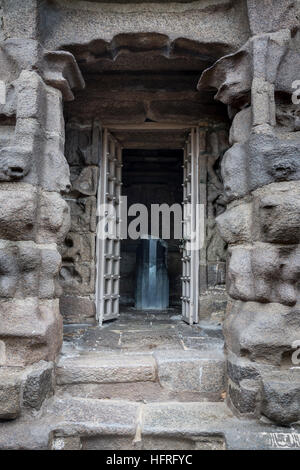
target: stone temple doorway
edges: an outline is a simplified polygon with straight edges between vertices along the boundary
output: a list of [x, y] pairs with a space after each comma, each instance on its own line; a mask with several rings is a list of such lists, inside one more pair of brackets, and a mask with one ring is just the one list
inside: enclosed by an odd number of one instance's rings
[[204, 201], [201, 208], [199, 187], [200, 169], [201, 135], [198, 127], [191, 127], [181, 124], [145, 123], [139, 126], [114, 125], [104, 128], [102, 136], [102, 149], [97, 206], [98, 224], [96, 242], [96, 316], [99, 323], [117, 318], [121, 308], [132, 307], [139, 310], [159, 310], [180, 308], [183, 320], [190, 324], [198, 323], [199, 263], [199, 251], [204, 240], [205, 216], [200, 221], [201, 210], [205, 205]]
[[[152, 158], [155, 151], [158, 162], [176, 157], [164, 170], [167, 177], [178, 163], [178, 173], [172, 174], [182, 194], [170, 199], [182, 206], [183, 240], [195, 225], [196, 211], [188, 213], [188, 202], [194, 209], [199, 202], [204, 210], [204, 243], [199, 251], [188, 253], [184, 242], [169, 250], [168, 266], [171, 271], [169, 305], [179, 310], [186, 323], [193, 324], [223, 309], [226, 302], [225, 285], [226, 245], [217, 233], [215, 218], [224, 210], [223, 191], [219, 164], [228, 145], [228, 121], [226, 107], [213, 100], [214, 90], [197, 91], [197, 84], [202, 71], [214, 63], [224, 52], [216, 48], [211, 56], [201, 44], [183, 39], [168, 43], [167, 49], [162, 36], [154, 33], [118, 36], [118, 46], [112, 58], [109, 52], [102, 53], [102, 46], [112, 47], [100, 40], [90, 44], [70, 46], [66, 49], [74, 55], [85, 81], [85, 89], [75, 91], [75, 100], [64, 105], [64, 112], [66, 136], [65, 154], [70, 167], [72, 188], [66, 198], [71, 210], [71, 228], [61, 248], [62, 262], [60, 281], [63, 292], [60, 302], [60, 309], [66, 324], [98, 324], [117, 317], [120, 310], [134, 306], [134, 267], [130, 262], [126, 241], [111, 241], [104, 246], [96, 240], [99, 204], [110, 202], [114, 204], [127, 189], [130, 204], [139, 202], [130, 188], [130, 160]], [[141, 178], [147, 177], [150, 185], [150, 168], [141, 168]], [[109, 167], [115, 166], [112, 175]], [[122, 218], [118, 211], [117, 207], [117, 218]]]

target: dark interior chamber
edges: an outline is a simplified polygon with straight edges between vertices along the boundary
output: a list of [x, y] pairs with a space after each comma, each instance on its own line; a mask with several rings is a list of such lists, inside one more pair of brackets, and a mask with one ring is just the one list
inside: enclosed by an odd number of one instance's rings
[[[183, 161], [183, 151], [179, 149], [144, 150], [140, 149], [124, 149], [123, 154], [123, 179], [122, 195], [127, 197], [127, 207], [137, 203], [146, 205], [148, 212], [148, 234], [142, 235], [150, 235], [151, 221], [151, 204], [167, 204], [171, 206], [175, 203], [182, 205], [183, 193], [182, 189], [183, 173], [182, 167]], [[134, 307], [136, 298], [137, 272], [137, 254], [141, 241], [128, 238], [121, 241], [121, 263], [120, 300], [121, 306]], [[167, 246], [167, 270], [169, 281], [169, 307], [175, 307], [180, 305], [181, 287], [181, 274], [182, 268], [181, 264], [180, 239], [174, 239], [174, 219], [171, 211], [170, 224], [170, 239], [165, 239]], [[128, 216], [127, 227], [135, 217]], [[164, 239], [161, 232], [159, 236]]]

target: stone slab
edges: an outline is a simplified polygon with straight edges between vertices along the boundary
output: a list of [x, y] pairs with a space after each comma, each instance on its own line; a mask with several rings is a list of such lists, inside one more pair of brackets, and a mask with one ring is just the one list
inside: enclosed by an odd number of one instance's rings
[[19, 369], [9, 368], [2, 368], [0, 371], [0, 420], [8, 420], [17, 418], [19, 416], [21, 409], [21, 372]]
[[181, 436], [196, 435], [206, 430], [210, 430], [221, 431], [226, 423], [234, 419], [232, 414], [224, 403], [182, 403], [170, 402], [168, 403], [154, 403], [150, 404], [145, 407], [144, 418], [143, 435], [174, 435]]
[[151, 356], [128, 356], [124, 355], [120, 356], [107, 355], [103, 356], [98, 354], [86, 354], [80, 356], [61, 358], [58, 364], [57, 371], [57, 380], [58, 384], [92, 383], [121, 383], [130, 382], [155, 381], [156, 376], [155, 363]]
[[174, 391], [183, 391], [212, 393], [221, 395], [225, 389], [225, 362], [221, 351], [216, 351], [213, 353], [187, 350], [189, 351], [172, 351], [156, 352], [154, 356], [157, 362], [158, 372], [158, 378], [161, 386]]
[[126, 401], [98, 400], [86, 398], [74, 398], [68, 397], [63, 399], [54, 399], [48, 406], [46, 411], [49, 419], [52, 415], [61, 420], [60, 424], [53, 430], [56, 435], [68, 436], [85, 435], [113, 434], [122, 435], [135, 435], [136, 420], [140, 404]]

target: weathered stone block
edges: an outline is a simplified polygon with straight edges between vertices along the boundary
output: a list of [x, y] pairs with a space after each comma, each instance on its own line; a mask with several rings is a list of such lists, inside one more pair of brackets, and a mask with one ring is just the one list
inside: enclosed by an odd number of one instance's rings
[[40, 361], [32, 366], [25, 374], [23, 389], [23, 406], [37, 409], [38, 410], [41, 406], [44, 400], [53, 394], [54, 390], [53, 362]]
[[228, 351], [227, 355], [226, 368], [227, 373], [230, 380], [236, 384], [239, 385], [241, 381], [246, 380], [258, 380], [260, 376], [259, 371], [255, 364], [245, 358], [239, 357], [232, 353], [233, 352]]
[[51, 449], [54, 450], [66, 450], [70, 451], [77, 450], [81, 450], [82, 446], [80, 437], [55, 437], [53, 440]]
[[45, 114], [47, 113], [47, 105], [46, 86], [40, 76], [35, 72], [27, 70], [23, 70], [16, 82], [16, 89], [18, 98], [17, 103], [17, 118], [30, 119], [28, 118], [38, 119], [43, 124]]
[[232, 145], [236, 143], [242, 143], [246, 142], [249, 138], [251, 133], [252, 127], [252, 118], [251, 107], [247, 107], [236, 114], [233, 120], [230, 130], [229, 142]]
[[251, 108], [252, 112], [252, 125], [255, 126], [266, 125], [275, 126], [276, 122], [275, 104], [274, 91], [274, 85], [270, 83], [264, 79], [260, 77], [254, 77], [252, 84], [251, 97], [252, 95], [252, 104]]
[[84, 322], [94, 323], [95, 319], [96, 309], [95, 305], [95, 301], [85, 297], [75, 296], [60, 296], [60, 311], [64, 319], [64, 323], [86, 323]]
[[74, 263], [72, 264], [64, 262], [60, 271], [60, 282], [62, 287], [65, 294], [76, 295], [76, 294], [83, 295], [93, 293], [95, 292], [95, 267], [94, 263]]
[[71, 232], [85, 232], [92, 231], [92, 232], [96, 230], [96, 197], [88, 197], [86, 198], [79, 198], [75, 200], [68, 199], [68, 203], [71, 211]]
[[227, 278], [228, 290], [230, 296], [234, 298], [246, 301], [277, 302], [291, 306], [296, 304], [298, 297], [297, 285], [300, 269], [300, 252], [298, 246], [285, 246], [273, 245], [262, 243], [256, 243], [253, 245], [243, 245], [229, 248], [229, 258]]
[[5, 34], [9, 37], [30, 38], [34, 38], [37, 33], [37, 16], [38, 18], [37, 4], [35, 0], [29, 0], [25, 3], [21, 0], [16, 0], [13, 4], [10, 2], [5, 2], [3, 11], [5, 16]]
[[253, 416], [259, 416], [259, 405], [260, 393], [259, 382], [249, 379], [243, 379], [238, 386], [237, 384], [228, 379], [228, 395], [231, 403], [240, 415]]
[[40, 253], [37, 246], [32, 242], [0, 242], [0, 263], [1, 271], [0, 282], [1, 280], [0, 294], [2, 298], [24, 297], [32, 295], [38, 296], [39, 282]]
[[56, 399], [48, 408], [49, 417], [63, 416], [63, 423], [59, 424], [59, 428], [57, 434], [73, 437], [83, 435], [87, 436], [92, 435], [130, 435], [134, 438], [136, 427], [136, 420], [140, 404], [127, 401], [119, 401], [101, 400], [85, 398], [79, 398], [67, 397], [69, 398]]
[[208, 262], [207, 265], [207, 283], [209, 287], [213, 287], [217, 286], [224, 285], [226, 280], [226, 263], [224, 262]]
[[277, 100], [276, 105], [276, 114], [277, 132], [296, 132], [300, 131], [300, 110], [298, 105], [296, 104], [281, 102]]
[[[61, 91], [51, 86], [46, 86], [47, 98], [47, 108], [44, 114], [44, 123], [46, 129], [48, 133], [51, 133], [54, 137], [58, 137], [62, 139], [62, 145], [61, 150], [64, 151], [65, 143], [65, 125], [63, 113], [63, 101]], [[48, 136], [51, 137], [51, 135]]]
[[228, 304], [227, 312], [224, 323], [223, 328], [227, 349], [239, 356], [255, 361], [271, 365], [280, 365], [284, 359], [285, 355], [293, 353], [292, 346], [293, 342], [298, 340], [300, 335], [298, 315], [297, 309], [288, 307], [277, 303], [239, 302], [235, 301]]
[[300, 5], [292, 0], [277, 0], [272, 2], [257, 0], [247, 0], [248, 11], [251, 33], [254, 34], [259, 34], [278, 30], [288, 28], [292, 29], [299, 24]]
[[149, 404], [145, 407], [143, 433], [143, 436], [152, 435], [175, 435], [180, 433], [180, 437], [189, 436], [195, 436], [195, 431], [197, 428], [197, 434], [203, 433], [209, 427], [215, 429], [220, 427], [220, 423], [228, 422], [232, 417], [232, 413], [224, 403], [211, 403], [207, 402], [189, 403], [167, 402], [165, 403], [153, 403]]
[[[53, 135], [47, 135], [47, 138], [43, 137], [43, 131], [36, 119], [31, 119], [18, 118], [16, 128], [16, 144], [9, 147], [5, 147], [0, 150], [1, 163], [0, 166], [0, 181], [14, 181], [23, 180], [24, 182], [36, 185], [39, 183], [42, 188], [49, 191], [66, 192], [70, 191], [70, 174], [68, 165], [65, 158], [60, 149], [61, 145], [61, 141], [59, 137], [56, 140]], [[44, 159], [40, 159], [40, 154], [44, 154]]]
[[203, 254], [200, 258], [205, 265], [206, 260], [209, 261], [214, 262], [218, 261], [223, 262], [226, 260], [226, 244], [216, 229], [216, 223], [215, 216], [208, 216], [207, 221], [206, 256]]
[[69, 232], [66, 237], [61, 251], [63, 260], [75, 262], [84, 262], [93, 261], [95, 256], [95, 235], [91, 233], [85, 233], [81, 234], [74, 232]]
[[268, 185], [253, 192], [253, 198], [252, 202], [243, 202], [230, 204], [225, 212], [216, 218], [218, 229], [223, 239], [228, 243], [235, 244], [233, 243], [251, 242], [255, 240], [272, 243], [298, 244], [300, 237], [300, 192], [298, 182], [281, 182]]
[[56, 279], [60, 268], [61, 258], [54, 245], [43, 249], [31, 241], [18, 242], [0, 241], [0, 296], [3, 298], [19, 298], [36, 296], [40, 298], [51, 298], [58, 294], [58, 287]]
[[[4, 123], [0, 125], [0, 148], [7, 147], [9, 147], [13, 143], [15, 128], [15, 120], [13, 119], [7, 123], [8, 124]], [[0, 114], [2, 114], [1, 111], [1, 103], [0, 106]]]
[[18, 38], [14, 37], [14, 38], [4, 39], [1, 51], [1, 58], [5, 66], [3, 72], [5, 71], [4, 76], [7, 82], [17, 79], [23, 70], [30, 70], [32, 66], [36, 66], [41, 48], [38, 42], [32, 39]]
[[90, 166], [90, 167], [83, 168], [79, 175], [72, 183], [72, 189], [77, 191], [84, 195], [91, 196], [96, 195], [97, 191], [98, 183], [98, 167], [94, 167]]
[[300, 420], [300, 378], [299, 371], [295, 369], [296, 370], [278, 371], [262, 377], [262, 414], [266, 416], [277, 424], [285, 426], [290, 425]]
[[177, 352], [172, 350], [170, 351], [156, 352], [154, 356], [157, 362], [158, 372], [158, 378], [161, 386], [173, 391], [182, 391], [199, 392], [210, 394], [220, 394], [225, 390], [224, 377], [225, 364], [221, 352], [217, 353], [213, 356], [208, 353], [206, 355], [196, 351], [181, 351]]
[[23, 179], [27, 176], [30, 171], [31, 167], [30, 154], [30, 148], [26, 148], [26, 146], [16, 145], [11, 145], [11, 146], [2, 148], [0, 151], [0, 181], [17, 181]]
[[41, 263], [39, 283], [39, 288], [38, 295], [40, 299], [47, 299], [55, 298], [59, 297], [61, 293], [61, 289], [58, 280], [59, 271], [61, 266], [61, 256], [54, 246], [50, 248], [45, 248], [41, 250]]
[[221, 323], [225, 314], [228, 297], [224, 286], [218, 286], [218, 288], [209, 290], [199, 296], [199, 309], [201, 319], [212, 319], [212, 311], [214, 318], [219, 319]]
[[252, 203], [247, 203], [241, 202], [240, 204], [231, 207], [229, 206], [225, 212], [217, 217], [216, 220], [219, 232], [223, 239], [228, 243], [234, 244], [232, 243], [250, 242], [252, 239]]
[[66, 156], [68, 163], [72, 166], [79, 166], [98, 165], [99, 161], [99, 152], [100, 151], [96, 152], [93, 146], [93, 135], [96, 130], [91, 127], [93, 126], [67, 126], [66, 133]]
[[[207, 89], [208, 86], [216, 88], [218, 91], [215, 98], [238, 109], [240, 109], [251, 103], [251, 90], [253, 78], [259, 78], [267, 81], [271, 84], [275, 84], [275, 91], [292, 93], [292, 85], [299, 75], [299, 71], [300, 65], [296, 58], [297, 43], [298, 39], [291, 36], [290, 30], [286, 29], [283, 29], [269, 34], [252, 36], [239, 50], [232, 54], [227, 55], [220, 59], [211, 67], [204, 71], [198, 84], [198, 90]], [[270, 103], [266, 103], [268, 110]], [[272, 97], [269, 96], [272, 102]]]
[[236, 144], [229, 150], [225, 154], [222, 161], [222, 175], [224, 183], [225, 196], [228, 201], [242, 197], [254, 190], [265, 185], [279, 181], [290, 181], [300, 179], [300, 165], [298, 157], [299, 151], [299, 143], [296, 141], [284, 141], [270, 135], [260, 134], [252, 134], [249, 141], [244, 144]]
[[9, 184], [2, 184], [0, 191], [0, 237], [4, 239], [17, 240], [34, 240], [35, 234], [35, 227], [37, 207], [37, 189], [30, 185], [18, 183], [18, 187], [14, 182]]
[[68, 205], [64, 199], [58, 194], [54, 192], [42, 192], [40, 196], [39, 205], [40, 210], [38, 224], [39, 226], [37, 236], [37, 243], [59, 243], [63, 241], [70, 228], [70, 210]]
[[62, 341], [62, 318], [59, 312], [59, 304], [57, 299], [51, 300], [39, 300], [35, 298], [28, 298], [24, 299], [0, 300], [0, 340], [5, 343], [6, 357], [6, 365], [9, 366], [13, 365], [20, 366], [32, 364], [41, 360], [51, 361], [55, 359], [61, 347]]
[[2, 368], [0, 371], [0, 420], [8, 420], [17, 418], [19, 416], [21, 409], [21, 375], [20, 370], [12, 368]]
[[17, 104], [17, 118], [14, 139], [14, 143], [10, 146], [1, 149], [0, 180], [7, 181], [21, 180], [33, 184], [38, 184], [46, 190], [53, 191], [68, 191], [70, 187], [70, 177], [68, 164], [63, 154], [64, 134], [64, 124], [62, 111], [61, 92], [47, 86], [36, 72], [23, 70], [16, 82]]
[[32, 240], [41, 243], [46, 243], [59, 242], [63, 240], [70, 227], [70, 217], [68, 205], [60, 195], [53, 192], [44, 192], [40, 191], [34, 186], [23, 183], [6, 183], [1, 185], [0, 192], [0, 237], [4, 239], [16, 240]]
[[254, 208], [257, 227], [257, 231], [256, 236], [265, 242], [274, 243], [298, 244], [300, 240], [300, 190], [299, 183], [274, 183], [274, 184], [254, 192]]
[[59, 193], [67, 193], [71, 190], [70, 176], [70, 172], [68, 164], [62, 152], [57, 149], [57, 145], [54, 146], [52, 145], [53, 139], [48, 139], [49, 147], [55, 147], [46, 149], [44, 156], [43, 167], [40, 174], [40, 185], [47, 191], [55, 191]]
[[59, 362], [57, 368], [57, 383], [61, 385], [65, 384], [88, 383], [116, 383], [139, 382], [155, 381], [156, 377], [155, 362], [151, 356], [144, 356], [140, 355], [134, 356], [130, 356], [123, 355], [121, 362], [119, 355], [106, 355], [103, 357], [100, 355], [91, 354], [87, 355], [62, 358]]
[[0, 341], [0, 366], [4, 366], [6, 361], [6, 349], [4, 341]]

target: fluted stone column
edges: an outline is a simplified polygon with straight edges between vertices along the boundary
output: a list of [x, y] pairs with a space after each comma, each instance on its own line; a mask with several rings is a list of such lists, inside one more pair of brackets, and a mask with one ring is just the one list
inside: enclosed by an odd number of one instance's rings
[[[30, 375], [37, 373], [39, 366], [44, 380], [48, 380], [51, 389], [51, 361], [55, 360], [62, 344], [62, 320], [59, 310], [60, 288], [57, 281], [61, 260], [57, 246], [64, 238], [70, 227], [69, 207], [61, 195], [70, 189], [69, 168], [64, 155], [64, 136], [63, 99], [73, 99], [71, 88], [85, 86], [74, 57], [70, 53], [45, 51], [35, 38], [35, 27], [30, 37], [11, 38], [9, 32], [19, 33], [12, 28], [15, 23], [13, 17], [19, 7], [24, 8], [24, 2], [15, 2], [15, 9], [10, 9], [10, 2], [3, 2], [6, 9], [6, 29], [1, 31], [0, 64], [1, 101], [0, 106], [0, 361], [1, 365], [0, 406], [0, 419], [14, 419], [20, 412], [20, 406], [39, 407], [42, 400], [31, 401], [32, 393], [26, 389]], [[36, 2], [28, 2], [26, 11], [32, 20], [36, 12]]]
[[231, 299], [227, 310], [224, 328], [227, 358], [227, 400], [232, 409], [240, 416], [259, 418], [263, 417], [280, 424], [289, 425], [300, 419], [300, 372], [292, 361], [295, 344], [300, 338], [300, 304], [299, 299], [300, 259], [300, 137], [298, 124], [299, 110], [292, 102], [293, 82], [300, 77], [299, 63], [300, 41], [297, 13], [298, 4], [294, 2], [249, 0], [248, 5], [250, 29], [253, 37], [236, 53], [221, 59], [211, 68], [204, 72], [199, 83], [199, 90], [213, 85], [218, 91], [216, 97], [228, 106], [233, 119], [230, 137], [232, 147], [225, 154], [222, 163], [222, 172], [227, 209], [217, 220], [220, 233], [229, 246], [227, 269], [227, 288]]

